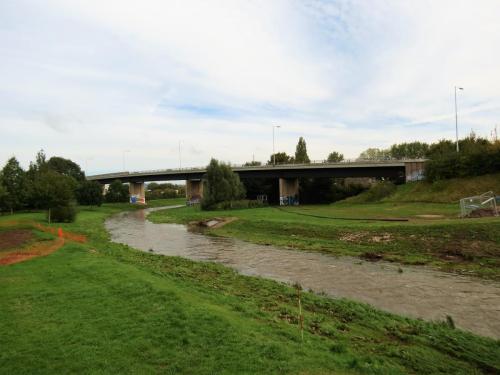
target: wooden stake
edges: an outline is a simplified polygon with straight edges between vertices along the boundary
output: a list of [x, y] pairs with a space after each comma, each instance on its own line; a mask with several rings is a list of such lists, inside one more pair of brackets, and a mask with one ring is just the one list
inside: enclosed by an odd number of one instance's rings
[[298, 317], [300, 330], [301, 334], [301, 339], [303, 343], [304, 338], [303, 325], [304, 319], [302, 314], [301, 299], [301, 289], [300, 285], [297, 285], [297, 295], [298, 299], [299, 315]]

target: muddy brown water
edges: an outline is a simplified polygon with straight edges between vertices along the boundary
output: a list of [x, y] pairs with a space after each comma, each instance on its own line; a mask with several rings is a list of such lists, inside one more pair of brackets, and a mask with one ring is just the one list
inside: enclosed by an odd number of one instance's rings
[[299, 251], [253, 244], [233, 239], [207, 236], [190, 230], [185, 225], [171, 224], [154, 224], [146, 219], [147, 214], [162, 207], [122, 213], [110, 217], [105, 224], [112, 240], [145, 251], [153, 249], [154, 253], [170, 256], [179, 256], [198, 261], [212, 261], [231, 267], [243, 274], [263, 277], [283, 282], [293, 283], [298, 282], [304, 287], [316, 292], [323, 292], [332, 297], [342, 297], [370, 304], [380, 309], [401, 315], [435, 321], [444, 321], [447, 315], [452, 317], [457, 327], [485, 336], [500, 338], [500, 283], [444, 273], [423, 267], [401, 266], [384, 262], [371, 263], [348, 257], [336, 257], [315, 252]]

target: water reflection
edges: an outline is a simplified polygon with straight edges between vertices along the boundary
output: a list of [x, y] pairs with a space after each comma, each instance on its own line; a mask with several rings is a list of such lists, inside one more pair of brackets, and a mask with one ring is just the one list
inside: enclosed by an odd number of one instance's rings
[[344, 257], [338, 258], [318, 253], [283, 249], [270, 246], [257, 245], [233, 239], [206, 236], [198, 232], [189, 230], [185, 225], [171, 224], [154, 224], [146, 220], [147, 214], [157, 208], [117, 214], [106, 221], [106, 227], [113, 241], [125, 244], [146, 251], [153, 249], [156, 254], [181, 256], [192, 260], [217, 262], [233, 268], [246, 275], [255, 275], [286, 282], [298, 282], [304, 287], [319, 292], [324, 292], [333, 297], [343, 297], [371, 304], [381, 309], [404, 315], [432, 320], [443, 320], [448, 315], [452, 316], [457, 326], [487, 336], [500, 337], [500, 284], [472, 279], [467, 277], [452, 275], [419, 267], [402, 267], [403, 273], [398, 272], [399, 266], [395, 264], [362, 262], [357, 259]]

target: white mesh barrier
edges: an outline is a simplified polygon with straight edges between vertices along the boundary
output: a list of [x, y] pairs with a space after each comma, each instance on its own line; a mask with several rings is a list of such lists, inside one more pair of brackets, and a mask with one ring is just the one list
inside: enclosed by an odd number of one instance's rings
[[490, 191], [480, 195], [464, 198], [460, 200], [461, 217], [466, 217], [475, 215], [482, 216], [486, 216], [491, 215], [498, 216], [498, 213], [495, 194], [491, 191]]

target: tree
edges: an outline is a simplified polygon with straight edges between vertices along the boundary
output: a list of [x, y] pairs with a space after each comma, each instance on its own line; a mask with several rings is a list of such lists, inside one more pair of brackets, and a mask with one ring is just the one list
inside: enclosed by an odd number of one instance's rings
[[393, 144], [390, 149], [390, 154], [392, 158], [397, 159], [420, 159], [425, 157], [429, 149], [429, 145], [426, 143], [416, 141], [416, 142], [405, 143], [397, 144]]
[[431, 144], [427, 152], [426, 157], [431, 158], [443, 157], [444, 156], [451, 153], [456, 153], [456, 148], [455, 143], [449, 140], [443, 139], [435, 143]]
[[273, 165], [274, 163], [279, 164], [290, 164], [294, 162], [294, 158], [288, 155], [284, 152], [279, 152], [271, 155], [269, 160], [266, 165]]
[[122, 184], [121, 180], [114, 180], [109, 186], [108, 190], [105, 196], [106, 202], [114, 203], [121, 202], [129, 202], [129, 189], [128, 185]]
[[52, 170], [48, 170], [37, 175], [33, 189], [33, 200], [35, 207], [49, 210], [48, 211], [48, 220], [51, 221], [51, 211], [53, 210], [61, 213], [56, 219], [56, 221], [72, 221], [74, 218], [74, 208], [72, 208], [73, 202], [75, 197], [74, 194], [76, 183], [72, 177], [66, 176]]
[[364, 151], [359, 155], [358, 160], [387, 160], [391, 158], [390, 151], [385, 149], [373, 148], [368, 148], [368, 149]]
[[457, 154], [455, 142], [448, 140], [442, 140], [434, 144], [430, 145], [427, 155], [427, 159], [425, 170], [425, 176], [427, 180], [432, 181], [457, 177], [462, 177], [480, 175], [498, 172], [500, 169], [500, 148], [495, 146], [495, 142], [491, 142], [486, 139], [476, 136], [473, 132], [467, 137], [459, 141], [459, 151]]
[[9, 210], [12, 212], [25, 206], [27, 202], [27, 191], [28, 185], [25, 171], [20, 167], [19, 163], [15, 157], [11, 157], [7, 162], [2, 171], [2, 185], [5, 191], [5, 198], [0, 201], [0, 204], [4, 210]]
[[185, 186], [181, 185], [178, 185], [170, 183], [163, 183], [159, 184], [154, 182], [147, 184], [146, 190], [146, 199], [151, 200], [168, 198], [185, 197]]
[[90, 181], [84, 180], [77, 189], [76, 193], [77, 199], [79, 204], [83, 205], [92, 206], [101, 206], [103, 199], [102, 185], [96, 181]]
[[344, 160], [344, 155], [335, 151], [332, 151], [328, 156], [327, 161], [331, 163], [335, 163], [340, 162]]
[[295, 162], [298, 163], [310, 163], [310, 160], [308, 156], [307, 151], [306, 143], [303, 137], [300, 137], [296, 147], [295, 156]]
[[7, 191], [3, 185], [2, 182], [2, 177], [0, 172], [0, 211], [3, 211], [4, 209], [2, 202], [4, 202], [8, 199], [8, 195]]
[[76, 181], [81, 182], [85, 180], [85, 174], [81, 169], [79, 165], [71, 160], [55, 156], [57, 157], [52, 157], [47, 161], [47, 165], [49, 169], [53, 170], [63, 175], [71, 177], [75, 179]]
[[202, 202], [202, 209], [214, 209], [219, 203], [226, 202], [230, 202], [235, 200], [242, 199], [245, 195], [245, 189], [237, 174], [233, 172], [229, 165], [224, 163], [219, 163], [216, 159], [211, 159], [210, 163], [207, 168], [206, 175], [206, 179], [204, 182], [204, 196]]
[[260, 166], [263, 164], [259, 161], [252, 161], [250, 162], [246, 162], [244, 165], [245, 167], [249, 166], [247, 167], [254, 166]]

